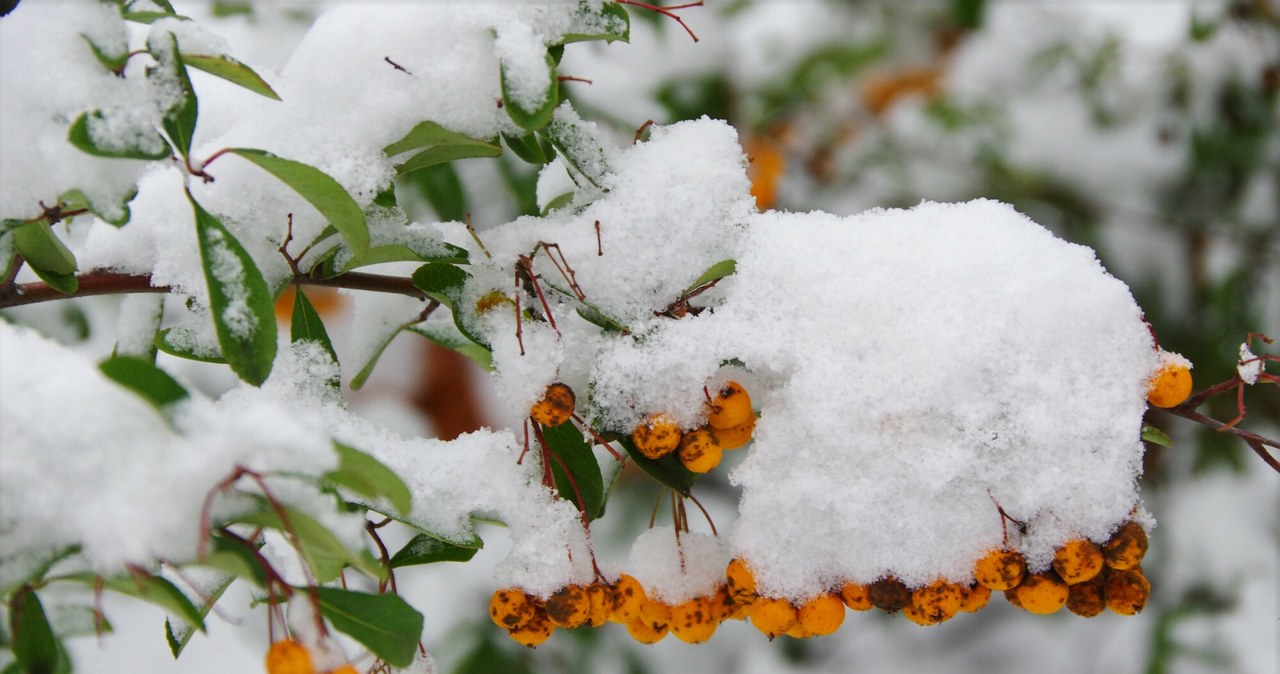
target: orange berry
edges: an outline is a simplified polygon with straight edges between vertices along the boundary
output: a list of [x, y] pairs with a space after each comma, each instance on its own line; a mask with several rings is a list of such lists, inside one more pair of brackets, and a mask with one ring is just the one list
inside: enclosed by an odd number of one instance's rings
[[536, 611], [533, 619], [520, 628], [508, 631], [508, 635], [514, 640], [527, 647], [532, 648], [545, 642], [555, 630], [555, 626], [544, 611]]
[[757, 419], [753, 415], [744, 423], [728, 428], [720, 429], [709, 425], [704, 427], [709, 431], [719, 440], [722, 450], [727, 451], [737, 449], [749, 443], [752, 439]]
[[536, 610], [536, 605], [521, 589], [511, 588], [494, 591], [489, 604], [489, 614], [494, 623], [500, 627], [510, 630], [519, 628], [533, 618]]
[[1025, 563], [1021, 555], [1011, 550], [993, 550], [975, 563], [975, 576], [978, 583], [992, 590], [1007, 590], [1017, 586], [1026, 573]]
[[800, 624], [805, 631], [816, 636], [823, 636], [831, 634], [837, 631], [843, 622], [845, 615], [846, 607], [836, 594], [824, 594], [813, 598], [806, 602], [799, 608], [797, 617]]
[[484, 295], [477, 300], [474, 306], [476, 313], [482, 315], [500, 306], [506, 305], [515, 308], [515, 302], [511, 297], [500, 291], [495, 290]]
[[648, 417], [636, 427], [632, 434], [632, 438], [638, 450], [648, 458], [657, 460], [678, 448], [681, 441], [680, 429], [672, 418], [665, 414], [655, 414]]
[[1027, 611], [1036, 614], [1048, 614], [1056, 612], [1065, 605], [1069, 595], [1069, 586], [1054, 573], [1050, 571], [1028, 575], [1022, 581], [1013, 591], [1017, 600], [1017, 605]]
[[717, 587], [715, 592], [709, 599], [713, 617], [718, 621], [722, 621], [733, 618], [739, 613], [739, 606], [729, 593], [727, 585], [722, 584]]
[[991, 589], [978, 583], [975, 583], [967, 587], [962, 587], [962, 599], [960, 608], [960, 612], [973, 613], [985, 607], [989, 601], [991, 594]]
[[877, 608], [890, 612], [898, 611], [910, 605], [912, 601], [912, 593], [903, 583], [891, 576], [876, 581], [868, 587], [868, 593], [872, 604]]
[[751, 183], [751, 195], [755, 198], [758, 209], [762, 211], [770, 209], [776, 200], [778, 186], [786, 167], [786, 160], [779, 144], [766, 137], [744, 141], [743, 148], [749, 159], [747, 173]]
[[305, 646], [291, 639], [284, 639], [271, 644], [266, 656], [265, 666], [268, 674], [315, 674], [314, 666], [310, 653]]
[[1091, 580], [1071, 585], [1066, 606], [1071, 613], [1087, 618], [1093, 617], [1101, 613], [1107, 607], [1104, 595], [1104, 574], [1099, 574]]
[[545, 611], [553, 626], [571, 628], [580, 626], [585, 623], [590, 613], [591, 603], [587, 590], [583, 586], [571, 584], [558, 590], [547, 599]]
[[864, 611], [869, 610], [874, 607], [871, 601], [868, 586], [850, 582], [844, 584], [841, 588], [840, 593], [842, 600], [849, 609], [856, 611]]
[[607, 623], [613, 607], [613, 597], [609, 587], [596, 581], [586, 587], [590, 608], [584, 624], [589, 627], [597, 627]]
[[359, 674], [358, 670], [352, 665], [348, 663], [341, 666], [331, 671], [329, 674]]
[[1056, 551], [1052, 564], [1053, 568], [1058, 574], [1061, 579], [1070, 585], [1086, 581], [1096, 576], [1103, 568], [1103, 558], [1101, 550], [1098, 545], [1090, 541], [1082, 539], [1075, 539], [1068, 542]]
[[697, 429], [683, 436], [679, 449], [678, 456], [687, 469], [695, 473], [708, 473], [720, 463], [723, 453], [718, 441], [714, 435], [703, 429]]
[[1140, 525], [1132, 521], [1127, 521], [1116, 531], [1102, 548], [1102, 552], [1105, 563], [1113, 569], [1122, 570], [1133, 568], [1141, 562], [1145, 555], [1148, 548], [1148, 538], [1146, 533]]
[[751, 606], [748, 612], [752, 625], [771, 639], [787, 633], [798, 621], [798, 614], [796, 609], [788, 600], [781, 598], [762, 598], [757, 599]]
[[653, 623], [642, 618], [637, 618], [625, 624], [630, 635], [635, 641], [645, 644], [652, 644], [662, 640], [670, 630], [666, 623]]
[[549, 385], [545, 390], [542, 398], [531, 407], [530, 416], [541, 425], [549, 427], [559, 426], [567, 421], [572, 417], [575, 407], [575, 396], [571, 388], [565, 384], [558, 382]]
[[736, 558], [730, 561], [726, 569], [726, 582], [729, 593], [737, 603], [745, 605], [754, 602], [757, 596], [756, 581], [753, 573], [742, 559]]
[[804, 628], [804, 626], [798, 622], [784, 634], [788, 637], [798, 639], [806, 639], [818, 636]]
[[626, 624], [636, 619], [639, 615], [642, 604], [647, 598], [643, 587], [639, 581], [627, 574], [621, 574], [612, 586], [613, 604], [609, 619], [614, 622]]
[[934, 622], [938, 623], [943, 622], [953, 617], [959, 612], [962, 602], [962, 590], [958, 585], [941, 580], [936, 581], [912, 592], [912, 605]]
[[669, 625], [671, 618], [671, 606], [655, 599], [646, 597], [640, 607], [639, 618], [653, 625]]
[[741, 385], [733, 381], [728, 381], [720, 389], [709, 403], [708, 424], [715, 428], [728, 429], [745, 423], [754, 416], [750, 397]]
[[1107, 607], [1117, 614], [1126, 615], [1134, 615], [1138, 613], [1144, 608], [1150, 593], [1150, 584], [1141, 571], [1135, 568], [1113, 572], [1105, 581], [1103, 592]]
[[910, 621], [921, 626], [931, 626], [939, 624], [943, 621], [925, 610], [919, 608], [914, 605], [903, 607], [901, 614]]
[[687, 643], [701, 643], [707, 641], [715, 632], [719, 623], [713, 615], [714, 611], [710, 599], [703, 597], [697, 597], [672, 606], [670, 612], [670, 631], [679, 639]]
[[1147, 400], [1153, 406], [1163, 408], [1175, 407], [1185, 401], [1190, 395], [1193, 385], [1188, 365], [1178, 362], [1170, 362], [1163, 366], [1148, 382]]

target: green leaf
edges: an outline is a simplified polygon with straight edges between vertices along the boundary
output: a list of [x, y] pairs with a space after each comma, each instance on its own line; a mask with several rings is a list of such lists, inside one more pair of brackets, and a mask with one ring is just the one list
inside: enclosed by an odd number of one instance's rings
[[490, 158], [500, 156], [502, 147], [495, 145], [439, 145], [420, 152], [396, 167], [397, 175], [404, 175], [414, 171], [461, 159], [474, 158]]
[[237, 522], [273, 528], [282, 532], [295, 534], [302, 548], [302, 555], [317, 582], [324, 583], [337, 579], [346, 566], [351, 565], [376, 577], [381, 575], [382, 568], [364, 556], [354, 553], [346, 548], [333, 533], [312, 517], [296, 509], [283, 506], [289, 526], [284, 525], [275, 510], [264, 503], [263, 508], [237, 517]]
[[414, 172], [401, 178], [409, 185], [416, 189], [421, 196], [426, 199], [441, 220], [462, 221], [468, 212], [467, 197], [463, 186], [453, 166], [449, 164], [439, 164], [423, 170]]
[[440, 263], [428, 263], [420, 267], [414, 273], [412, 278], [414, 285], [428, 296], [450, 306], [458, 296], [469, 274], [456, 265]]
[[630, 32], [630, 22], [629, 15], [624, 7], [616, 2], [607, 2], [602, 4], [599, 12], [593, 18], [596, 24], [602, 27], [599, 32], [583, 33], [568, 33], [562, 39], [560, 44], [566, 44], [583, 41], [604, 40], [608, 42], [618, 41], [629, 42]]
[[501, 70], [501, 81], [502, 97], [506, 111], [513, 121], [519, 126], [529, 131], [536, 131], [542, 128], [551, 120], [552, 114], [559, 102], [558, 82], [555, 70], [555, 63], [551, 55], [547, 54], [545, 58], [547, 72], [546, 97], [538, 108], [531, 110], [525, 109], [512, 99], [509, 92], [510, 88], [505, 68]]
[[397, 327], [393, 330], [388, 332], [385, 337], [375, 348], [368, 359], [363, 366], [352, 379], [349, 384], [351, 390], [359, 390], [368, 379], [381, 356], [387, 347], [395, 337], [412, 324], [412, 322]]
[[384, 497], [401, 514], [407, 514], [412, 508], [412, 496], [407, 486], [390, 468], [370, 455], [340, 442], [334, 441], [334, 446], [339, 458], [338, 468], [325, 474], [325, 478], [335, 483], [348, 488], [357, 493], [371, 498]]
[[628, 328], [605, 314], [595, 307], [584, 302], [576, 311], [580, 317], [610, 333], [620, 334], [624, 334], [629, 332]]
[[27, 674], [56, 674], [70, 671], [70, 664], [66, 659], [65, 652], [50, 625], [41, 603], [35, 592], [29, 589], [22, 589], [10, 601], [9, 616], [14, 658], [20, 670]]
[[[166, 638], [172, 654], [175, 659], [179, 657], [196, 631], [195, 626], [185, 620], [170, 617], [166, 617], [165, 625], [166, 633]], [[199, 612], [202, 618], [206, 617], [214, 605], [236, 579], [236, 575], [225, 575], [213, 588], [208, 594], [206, 599], [199, 608]]]
[[59, 274], [72, 274], [78, 269], [74, 255], [52, 231], [50, 226], [43, 221], [37, 221], [24, 224], [14, 230], [14, 243], [17, 250], [28, 264], [34, 268]]
[[454, 323], [445, 321], [429, 321], [412, 326], [409, 330], [425, 338], [438, 345], [458, 352], [465, 356], [487, 371], [492, 371], [493, 367], [492, 358], [492, 352], [484, 346], [473, 341], [460, 331]]
[[295, 287], [290, 336], [291, 342], [310, 340], [319, 342], [336, 364], [338, 360], [330, 338], [319, 314], [299, 285]]
[[1144, 426], [1141, 431], [1141, 436], [1144, 441], [1154, 444], [1166, 447], [1172, 447], [1173, 443], [1170, 437], [1160, 429], [1152, 426]]
[[236, 60], [226, 56], [214, 56], [182, 53], [182, 60], [187, 66], [192, 67], [225, 80], [265, 97], [279, 101], [280, 97], [261, 76], [248, 66]]
[[605, 150], [596, 134], [571, 110], [562, 110], [553, 116], [550, 122], [540, 132], [552, 145], [568, 166], [574, 170], [569, 173], [571, 177], [576, 173], [596, 187], [601, 187], [604, 177], [611, 170]]
[[463, 263], [467, 261], [465, 256], [454, 255], [449, 257], [437, 258], [425, 256], [402, 244], [385, 244], [368, 248], [364, 253], [358, 256], [354, 256], [343, 265], [341, 272], [350, 271], [365, 266], [390, 262], [408, 261], [421, 262], [438, 262]]
[[[129, 222], [131, 215], [129, 204], [137, 195], [137, 189], [135, 185], [118, 199], [105, 203], [87, 198], [80, 189], [72, 189], [65, 192], [58, 198], [65, 203], [64, 210], [70, 210], [73, 203], [89, 209], [97, 217], [107, 223], [117, 227], [121, 227]], [[165, 148], [165, 156], [169, 156], [169, 150], [161, 137], [157, 133], [156, 138]]]
[[133, 356], [116, 355], [100, 362], [99, 368], [106, 376], [137, 394], [160, 410], [164, 410], [167, 406], [187, 398], [189, 394], [181, 384], [149, 360]]
[[389, 565], [391, 569], [416, 565], [422, 565], [440, 562], [465, 562], [472, 559], [483, 543], [475, 547], [457, 546], [426, 534], [418, 534], [390, 558]]
[[546, 155], [536, 135], [531, 132], [521, 136], [515, 136], [503, 133], [502, 137], [507, 146], [521, 159], [532, 164], [545, 164], [553, 158]]
[[735, 260], [727, 259], [714, 264], [705, 271], [693, 284], [686, 288], [683, 294], [687, 294], [706, 284], [713, 282], [736, 273], [736, 264]]
[[88, 35], [81, 33], [81, 37], [86, 41], [97, 59], [104, 67], [114, 73], [118, 73], [122, 72], [129, 58], [129, 53], [126, 45], [122, 40], [120, 44], [125, 47], [124, 51], [117, 53], [108, 53], [107, 50], [95, 43]]
[[206, 631], [202, 614], [182, 592], [168, 580], [139, 569], [129, 577], [115, 578], [98, 577], [92, 574], [78, 574], [62, 577], [63, 580], [82, 583], [95, 588], [99, 581], [104, 589], [143, 600], [159, 607], [189, 622], [201, 632]]
[[602, 512], [605, 500], [603, 478], [595, 456], [582, 434], [572, 423], [565, 423], [555, 427], [542, 426], [542, 434], [551, 453], [560, 460], [551, 459], [551, 469], [557, 489], [561, 497], [574, 503], [591, 519], [595, 519]]
[[573, 200], [574, 196], [574, 192], [567, 192], [550, 200], [542, 210], [541, 215], [545, 217], [549, 213], [569, 205]]
[[344, 238], [356, 254], [363, 253], [369, 244], [369, 233], [364, 213], [356, 202], [339, 183], [327, 174], [314, 167], [304, 163], [282, 158], [261, 150], [245, 148], [234, 148], [225, 151], [244, 158], [264, 169], [286, 184], [314, 206]]
[[[0, 556], [0, 567], [7, 567], [6, 572], [0, 580], [0, 596], [8, 596], [21, 585], [35, 584], [43, 580], [48, 571], [57, 563], [79, 552], [79, 546], [67, 546], [58, 548], [39, 550], [31, 550], [20, 553], [14, 553], [6, 550], [4, 556]], [[22, 569], [17, 572], [8, 569]]]
[[226, 364], [226, 360], [218, 352], [210, 352], [198, 351], [193, 348], [195, 341], [191, 335], [191, 331], [185, 328], [167, 328], [159, 331], [156, 336], [154, 343], [160, 351], [179, 358], [201, 362], [219, 364]]
[[198, 564], [221, 572], [226, 575], [238, 578], [243, 578], [253, 583], [260, 588], [265, 588], [267, 580], [262, 566], [255, 553], [262, 547], [264, 540], [260, 537], [254, 541], [237, 540], [215, 532], [212, 538], [213, 550], [205, 557], [199, 560]]
[[678, 452], [672, 452], [657, 460], [649, 459], [637, 449], [629, 436], [619, 436], [616, 441], [623, 446], [634, 462], [647, 474], [662, 485], [672, 488], [678, 493], [685, 496], [689, 495], [692, 486], [698, 476], [685, 468], [678, 457]]
[[162, 126], [170, 140], [183, 157], [189, 157], [198, 119], [198, 102], [179, 49], [176, 35], [168, 32], [169, 44], [161, 46], [158, 41], [148, 40], [148, 47], [158, 64], [148, 71], [147, 76], [156, 81], [159, 87], [172, 87], [176, 84], [181, 90], [181, 95], [177, 102], [164, 112], [162, 119]]
[[484, 148], [494, 153], [487, 156], [496, 156], [501, 153], [501, 148], [496, 142], [477, 139], [449, 130], [437, 123], [429, 120], [421, 122], [414, 127], [401, 139], [385, 147], [384, 152], [390, 157], [416, 149], [440, 146], [471, 146]]
[[210, 307], [221, 352], [230, 367], [243, 380], [256, 386], [264, 382], [271, 371], [277, 348], [277, 329], [274, 311], [274, 299], [262, 275], [245, 249], [217, 219], [202, 208], [188, 190], [187, 195], [193, 207], [202, 264], [209, 294]]
[[337, 629], [364, 645], [376, 656], [394, 667], [407, 667], [413, 659], [423, 630], [423, 616], [397, 594], [372, 594], [319, 586], [315, 591], [324, 617]]

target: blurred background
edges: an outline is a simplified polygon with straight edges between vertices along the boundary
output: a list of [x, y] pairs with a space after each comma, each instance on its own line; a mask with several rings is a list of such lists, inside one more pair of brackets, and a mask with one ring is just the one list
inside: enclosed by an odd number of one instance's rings
[[[569, 47], [559, 72], [586, 80], [562, 86], [579, 113], [628, 145], [646, 120], [661, 124], [708, 115], [729, 120], [739, 131], [759, 208], [853, 214], [872, 208], [985, 197], [1007, 201], [1063, 238], [1092, 247], [1106, 267], [1129, 285], [1164, 347], [1192, 359], [1198, 389], [1233, 376], [1239, 345], [1250, 331], [1280, 336], [1280, 9], [1275, 0], [1083, 2], [712, 0], [704, 7], [680, 11], [699, 41], [666, 17], [631, 7], [631, 44], [584, 43]], [[1151, 601], [1139, 617], [1026, 614], [996, 597], [986, 610], [926, 629], [878, 612], [849, 615], [839, 634], [814, 640], [767, 640], [747, 624], [726, 622], [709, 643], [693, 647], [671, 638], [651, 647], [634, 644], [621, 626], [561, 631], [536, 651], [519, 647], [487, 620], [491, 568], [506, 553], [503, 529], [482, 524], [486, 547], [472, 562], [406, 569], [398, 578], [401, 592], [426, 615], [425, 644], [440, 672], [847, 672], [1280, 672], [1280, 478], [1240, 441], [1155, 411], [1146, 420], [1174, 438], [1172, 449], [1149, 445], [1143, 479], [1144, 504], [1158, 521], [1144, 568], [1153, 585]], [[519, 427], [494, 413], [487, 376], [463, 359], [402, 334], [351, 406], [403, 432], [449, 438], [481, 426]], [[83, 671], [256, 672], [266, 648], [265, 619], [239, 587], [220, 602], [224, 614], [173, 664], [163, 640], [163, 617], [147, 607], [124, 601], [108, 604], [115, 634], [69, 642]], [[412, 218], [422, 221], [472, 219], [480, 230], [538, 210], [534, 194], [538, 169], [507, 154], [496, 160], [468, 160], [410, 174], [397, 191]], [[232, 54], [266, 74], [280, 69], [324, 3], [226, 1], [174, 4], [228, 39]], [[603, 558], [620, 562], [648, 522], [658, 487], [628, 470], [619, 481], [594, 536]], [[23, 314], [69, 342], [87, 339], [95, 323], [111, 324], [111, 306], [97, 299]], [[722, 531], [732, 526], [738, 494], [725, 477], [742, 456], [726, 456], [728, 467], [699, 482], [698, 494]], [[1249, 389], [1246, 428], [1273, 438], [1280, 434], [1280, 395], [1275, 387]], [[347, 296], [314, 294], [338, 342], [351, 315]], [[166, 359], [214, 394], [233, 383], [221, 369]], [[1234, 395], [1225, 395], [1202, 410], [1223, 421], [1236, 416]]]

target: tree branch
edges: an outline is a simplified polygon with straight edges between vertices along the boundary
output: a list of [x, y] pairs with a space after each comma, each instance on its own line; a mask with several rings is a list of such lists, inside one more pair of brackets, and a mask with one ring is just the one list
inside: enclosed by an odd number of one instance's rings
[[[78, 290], [70, 294], [61, 293], [44, 282], [34, 282], [14, 285], [0, 291], [0, 309], [70, 298], [109, 294], [154, 293], [164, 293], [175, 292], [170, 286], [153, 286], [151, 276], [144, 274], [129, 274], [106, 271], [92, 271], [77, 276]], [[406, 295], [422, 299], [428, 298], [407, 278], [357, 272], [349, 272], [331, 278], [319, 279], [303, 276], [296, 276], [293, 282], [304, 285], [313, 285]]]

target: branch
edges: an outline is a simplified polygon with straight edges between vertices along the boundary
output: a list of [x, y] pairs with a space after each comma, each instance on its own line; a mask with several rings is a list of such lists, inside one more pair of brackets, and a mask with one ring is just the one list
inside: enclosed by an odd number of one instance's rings
[[1214, 429], [1220, 432], [1227, 433], [1240, 438], [1274, 470], [1280, 473], [1280, 462], [1264, 448], [1269, 447], [1280, 448], [1280, 443], [1260, 435], [1234, 427], [1229, 427], [1224, 423], [1195, 411], [1195, 406], [1189, 402], [1170, 409], [1168, 412]]
[[[146, 274], [129, 274], [106, 271], [92, 271], [77, 276], [78, 287], [75, 293], [65, 294], [42, 282], [18, 284], [10, 287], [0, 296], [0, 309], [70, 298], [109, 294], [152, 293], [174, 293], [173, 287], [152, 285], [152, 277]], [[428, 298], [407, 278], [357, 272], [348, 272], [331, 278], [319, 279], [301, 275], [294, 278], [293, 282], [298, 284], [334, 287], [405, 295], [422, 299]]]

